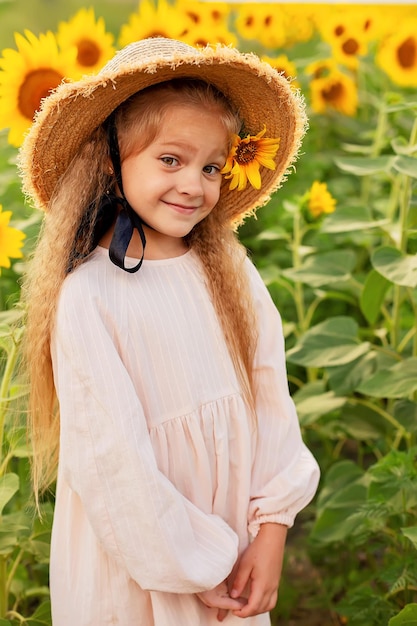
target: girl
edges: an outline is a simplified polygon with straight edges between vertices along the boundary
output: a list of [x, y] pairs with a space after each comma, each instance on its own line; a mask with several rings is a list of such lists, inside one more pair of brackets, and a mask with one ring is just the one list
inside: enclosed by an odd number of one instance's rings
[[47, 215], [25, 288], [28, 314], [26, 354], [31, 385], [30, 424], [34, 452], [33, 475], [36, 494], [54, 480], [57, 467], [56, 501], [51, 549], [50, 582], [54, 626], [210, 626], [218, 621], [255, 626], [270, 625], [268, 612], [276, 602], [287, 529], [315, 493], [319, 475], [317, 464], [303, 443], [287, 383], [281, 320], [261, 279], [235, 236], [236, 226], [266, 200], [281, 183], [298, 152], [306, 122], [302, 100], [281, 75], [257, 58], [223, 46], [198, 50], [172, 40], [156, 38], [130, 44], [96, 75], [62, 85], [45, 101], [19, 156], [25, 191]]

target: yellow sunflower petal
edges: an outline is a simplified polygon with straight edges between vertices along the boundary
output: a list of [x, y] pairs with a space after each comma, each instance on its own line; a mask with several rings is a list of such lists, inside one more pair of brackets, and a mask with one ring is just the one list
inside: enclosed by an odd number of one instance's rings
[[259, 170], [259, 163], [256, 159], [248, 164], [245, 168], [245, 172], [248, 179], [251, 185], [256, 189], [261, 189], [261, 178]]
[[276, 166], [274, 159], [278, 149], [280, 141], [279, 138], [263, 138], [266, 131], [266, 125], [262, 130], [255, 135], [248, 134], [245, 138], [234, 137], [232, 148], [227, 158], [226, 163], [222, 170], [222, 174], [227, 174], [226, 179], [232, 178], [229, 189], [234, 189], [241, 190], [245, 188], [248, 180], [255, 189], [260, 189], [262, 184], [260, 170], [261, 165], [269, 169], [274, 170]]
[[2, 212], [2, 207], [0, 204], [0, 266], [2, 267], [9, 268], [11, 264], [10, 262], [10, 258], [21, 258], [23, 255], [21, 249], [23, 245], [23, 240], [26, 235], [21, 231], [9, 226], [9, 223], [12, 213], [9, 211]]
[[159, 36], [177, 39], [181, 39], [182, 34], [186, 32], [189, 27], [189, 19], [183, 11], [179, 10], [173, 5], [165, 0], [157, 0], [157, 3], [150, 0], [141, 0], [137, 12], [130, 15], [128, 22], [121, 27], [119, 41], [119, 45], [122, 47], [134, 41], [150, 37], [155, 37]]
[[18, 50], [6, 49], [0, 61], [0, 128], [10, 128], [8, 140], [12, 145], [18, 147], [21, 143], [25, 132], [32, 122], [35, 113], [38, 109], [43, 98], [59, 85], [64, 78], [73, 75], [75, 68], [75, 49], [60, 53], [54, 34], [50, 32], [42, 34], [38, 38], [29, 31], [25, 30], [25, 37], [18, 33], [14, 34]]
[[417, 37], [416, 33], [417, 25], [417, 19], [411, 20], [410, 18], [399, 30], [383, 39], [379, 46], [376, 56], [376, 62], [390, 78], [395, 84], [406, 87], [417, 87]]
[[336, 201], [327, 189], [326, 183], [321, 183], [318, 181], [314, 181], [308, 194], [308, 209], [313, 218], [317, 218], [324, 214], [328, 214], [334, 212], [336, 204]]
[[258, 164], [263, 166], [271, 170], [275, 170], [276, 166], [276, 165], [275, 161], [271, 158], [266, 156], [261, 155], [257, 155], [257, 159]]
[[113, 45], [114, 40], [114, 36], [110, 33], [106, 31], [105, 23], [102, 17], [96, 19], [94, 10], [91, 6], [89, 9], [83, 8], [78, 11], [68, 22], [60, 22], [58, 27], [57, 40], [62, 51], [75, 47], [77, 52], [76, 63], [79, 74], [92, 73], [96, 72], [114, 55], [115, 49]]

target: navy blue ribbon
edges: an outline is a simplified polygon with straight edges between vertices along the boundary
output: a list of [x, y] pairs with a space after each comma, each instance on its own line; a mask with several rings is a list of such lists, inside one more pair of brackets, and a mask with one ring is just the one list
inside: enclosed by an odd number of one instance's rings
[[[124, 194], [121, 170], [121, 163], [117, 133], [117, 130], [114, 118], [114, 113], [108, 118], [107, 125], [107, 130], [110, 155], [117, 184], [121, 197], [113, 193], [107, 193], [102, 202], [108, 202], [113, 208], [117, 210], [117, 216], [112, 237], [109, 248], [109, 258], [114, 264], [127, 272], [132, 273], [138, 271], [143, 263], [146, 243], [146, 238], [144, 233], [142, 220], [132, 208], [128, 202]], [[142, 243], [142, 255], [137, 265], [130, 267], [126, 267], [125, 262], [127, 251], [131, 241], [135, 227], [138, 232]]]

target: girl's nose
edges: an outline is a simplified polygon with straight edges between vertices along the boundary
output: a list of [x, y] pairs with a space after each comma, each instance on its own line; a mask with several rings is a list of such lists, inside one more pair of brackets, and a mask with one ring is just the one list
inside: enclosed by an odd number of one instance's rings
[[186, 194], [195, 197], [202, 196], [203, 194], [202, 173], [200, 169], [194, 168], [184, 168], [179, 174], [178, 182], [177, 186], [180, 193]]

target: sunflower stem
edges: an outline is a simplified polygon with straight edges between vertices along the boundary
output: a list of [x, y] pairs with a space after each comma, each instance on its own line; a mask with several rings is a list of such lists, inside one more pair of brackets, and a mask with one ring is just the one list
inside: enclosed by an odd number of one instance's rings
[[[411, 195], [411, 179], [408, 175], [398, 174], [401, 181], [401, 188], [399, 206], [399, 226], [400, 236], [397, 248], [405, 255], [408, 247], [408, 218]], [[395, 285], [393, 292], [393, 304], [391, 344], [396, 350], [400, 339], [401, 311], [401, 304], [405, 289], [402, 285]], [[417, 141], [417, 118], [415, 118], [411, 132], [409, 142], [409, 146], [414, 146]]]
[[[302, 217], [300, 207], [294, 212], [293, 229], [292, 263], [295, 270], [296, 269], [300, 268], [301, 264], [300, 249], [302, 242]], [[295, 288], [294, 297], [298, 321], [301, 332], [305, 331], [304, 325], [305, 323], [304, 298], [303, 287], [301, 282], [295, 281]]]
[[[370, 155], [371, 158], [376, 158], [380, 153], [384, 144], [386, 135], [388, 117], [387, 110], [385, 105], [380, 105], [378, 112], [377, 123]], [[370, 175], [364, 177], [362, 185], [362, 192], [361, 196], [364, 204], [368, 205], [370, 195], [372, 180]]]

